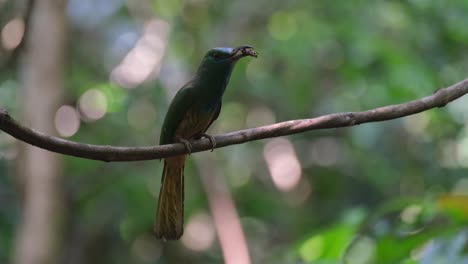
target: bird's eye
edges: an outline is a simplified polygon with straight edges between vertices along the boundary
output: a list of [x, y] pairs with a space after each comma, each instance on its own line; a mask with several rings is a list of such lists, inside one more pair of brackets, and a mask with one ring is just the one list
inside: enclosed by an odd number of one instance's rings
[[221, 57], [219, 53], [215, 53], [211, 56], [213, 56], [213, 58], [218, 59]]

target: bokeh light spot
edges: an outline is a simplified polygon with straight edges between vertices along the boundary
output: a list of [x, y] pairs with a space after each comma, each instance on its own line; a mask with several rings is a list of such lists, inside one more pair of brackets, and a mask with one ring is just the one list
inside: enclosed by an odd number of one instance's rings
[[272, 140], [265, 145], [264, 150], [264, 157], [267, 163], [269, 171], [275, 186], [281, 191], [288, 191], [294, 188], [299, 183], [301, 176], [301, 167], [295, 152], [293, 146], [289, 140], [281, 138], [277, 138]]
[[212, 245], [214, 241], [215, 237], [215, 231], [213, 223], [210, 216], [205, 213], [197, 213], [189, 220], [186, 229], [182, 238], [182, 243], [188, 248], [195, 251], [204, 251], [209, 249]]
[[411, 205], [407, 207], [402, 211], [400, 216], [402, 221], [407, 224], [413, 224], [417, 219], [417, 218], [422, 211], [422, 210], [421, 206], [417, 205]]
[[24, 21], [20, 18], [15, 18], [8, 22], [3, 28], [1, 32], [1, 39], [3, 47], [7, 50], [11, 50], [16, 48], [21, 42], [23, 37], [25, 28]]
[[98, 85], [94, 87], [97, 89], [102, 92], [105, 96], [107, 104], [106, 111], [107, 112], [116, 112], [121, 110], [124, 106], [125, 101], [127, 93], [126, 94], [127, 91], [109, 82]]
[[286, 40], [292, 37], [296, 33], [297, 29], [297, 22], [295, 16], [291, 13], [280, 11], [273, 14], [270, 18], [268, 26], [269, 32], [272, 37], [278, 40]]
[[112, 82], [126, 88], [134, 88], [151, 77], [155, 77], [159, 74], [161, 62], [163, 58], [166, 46], [166, 41], [169, 29], [169, 24], [162, 20], [155, 19], [147, 23], [142, 37], [137, 42], [134, 47], [125, 57], [120, 64], [115, 67], [110, 74], [110, 78]]
[[62, 105], [57, 111], [55, 115], [55, 119], [54, 120], [56, 129], [59, 134], [64, 137], [70, 137], [74, 135], [78, 130], [80, 126], [80, 122], [79, 115], [75, 108], [71, 106], [67, 105]]
[[85, 121], [94, 121], [104, 117], [107, 109], [107, 100], [103, 92], [99, 90], [95, 89], [89, 89], [80, 97], [78, 102], [80, 111], [83, 115]]

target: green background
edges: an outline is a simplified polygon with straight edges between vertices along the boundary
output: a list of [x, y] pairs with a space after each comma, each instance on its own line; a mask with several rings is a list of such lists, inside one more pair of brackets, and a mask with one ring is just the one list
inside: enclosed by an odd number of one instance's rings
[[[148, 2], [113, 0], [96, 2], [72, 0], [67, 4], [68, 34], [65, 83], [66, 104], [76, 106], [81, 96], [91, 88], [104, 94], [96, 102], [106, 110], [105, 116], [93, 122], [81, 121], [79, 130], [69, 140], [103, 145], [138, 146], [158, 144], [159, 130], [170, 99], [195, 71], [204, 53], [212, 47], [251, 44], [260, 53], [258, 59], [244, 59], [237, 64], [223, 100], [221, 115], [209, 132], [216, 134], [288, 120], [306, 118], [342, 111], [359, 111], [415, 99], [466, 78], [468, 70], [468, 1], [424, 1], [291, 1], [269, 0], [246, 1], [182, 0]], [[367, 124], [352, 127], [308, 132], [288, 137], [251, 142], [191, 156], [186, 164], [185, 224], [201, 214], [213, 231], [208, 195], [201, 179], [203, 171], [210, 171], [215, 180], [224, 184], [235, 205], [246, 239], [252, 263], [452, 263], [468, 263], [468, 177], [468, 99], [464, 97], [446, 107], [391, 121]], [[222, 251], [217, 237], [203, 250], [190, 249], [185, 242], [162, 243], [150, 237], [163, 162], [106, 163], [65, 157], [64, 188], [66, 195], [66, 226], [63, 256], [65, 264], [78, 254], [82, 263], [223, 263]], [[110, 81], [110, 73], [143, 36], [149, 20], [161, 22], [167, 33], [155, 32], [165, 47], [158, 71], [153, 72], [148, 80], [131, 89]], [[0, 159], [0, 261], [6, 263], [13, 251], [15, 231], [20, 218], [20, 201], [14, 182], [14, 159]], [[22, 107], [16, 103], [20, 84], [14, 67], [0, 71], [0, 106], [7, 108], [14, 116]], [[294, 164], [299, 164], [301, 177], [298, 185], [286, 191], [273, 183], [268, 162], [268, 150], [277, 157], [290, 157], [277, 165], [294, 174]], [[14, 142], [1, 132], [0, 147], [3, 153], [14, 147]], [[0, 11], [0, 25], [4, 25], [14, 15], [6, 4]]]

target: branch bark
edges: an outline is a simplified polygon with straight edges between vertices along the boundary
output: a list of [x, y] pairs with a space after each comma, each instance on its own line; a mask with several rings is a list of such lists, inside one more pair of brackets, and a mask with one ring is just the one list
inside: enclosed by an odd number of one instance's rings
[[[313, 130], [335, 128], [359, 125], [363, 123], [376, 122], [400, 118], [422, 112], [433, 108], [442, 107], [468, 93], [468, 78], [451, 86], [439, 89], [431, 95], [411, 101], [399, 104], [386, 106], [361, 112], [347, 112], [331, 114], [308, 119], [293, 120], [255, 128], [241, 130], [220, 135], [214, 137], [216, 141], [216, 148], [262, 139], [290, 135]], [[132, 147], [126, 147], [95, 145], [74, 142], [47, 135], [21, 125], [10, 116], [5, 109], [0, 108], [0, 129], [19, 140], [50, 151], [81, 158], [111, 162], [135, 161], [159, 159], [177, 155], [186, 154], [187, 150], [184, 145], [180, 143], [156, 146]], [[211, 145], [209, 139], [201, 139], [192, 142], [192, 153], [204, 151], [211, 149]]]

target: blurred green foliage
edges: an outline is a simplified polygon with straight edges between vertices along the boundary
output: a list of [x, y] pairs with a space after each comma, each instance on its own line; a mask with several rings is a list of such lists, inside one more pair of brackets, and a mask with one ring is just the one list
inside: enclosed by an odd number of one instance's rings
[[[260, 54], [259, 59], [241, 61], [236, 68], [225, 96], [223, 109], [211, 132], [216, 134], [278, 121], [305, 118], [340, 111], [357, 111], [401, 102], [430, 94], [435, 90], [466, 78], [468, 70], [468, 0], [445, 1], [414, 0], [406, 1], [288, 1], [272, 0], [242, 1], [172, 1], [152, 0], [148, 9], [143, 1], [110, 0], [101, 2], [70, 0], [67, 9], [70, 26], [65, 81], [66, 104], [76, 106], [81, 95], [90, 89], [96, 89], [105, 95], [105, 116], [93, 122], [81, 121], [80, 129], [70, 140], [105, 145], [158, 145], [159, 130], [170, 98], [193, 73], [205, 51], [216, 46], [253, 45]], [[244, 230], [253, 263], [346, 263], [353, 264], [468, 263], [468, 178], [468, 98], [462, 98], [447, 107], [388, 122], [367, 124], [356, 127], [310, 132], [288, 137], [301, 167], [301, 183], [287, 192], [279, 191], [271, 179], [264, 152], [267, 140], [219, 149], [211, 154], [222, 177], [228, 184]], [[150, 239], [162, 165], [158, 161], [110, 164], [68, 157], [65, 161], [64, 187], [67, 199], [64, 263], [223, 263], [218, 242], [203, 251], [194, 251], [179, 243], [163, 244]], [[134, 89], [127, 89], [109, 81], [110, 73], [136, 44], [149, 20], [156, 18], [164, 20], [168, 28], [164, 58], [150, 79]], [[0, 262], [7, 263], [14, 245], [14, 233], [20, 217], [14, 177], [14, 142], [6, 135], [0, 134], [0, 246]], [[207, 197], [200, 181], [198, 164], [191, 159], [186, 166], [186, 220], [198, 212], [209, 212]], [[21, 108], [16, 102], [20, 87], [15, 68], [0, 71], [0, 104], [15, 115]], [[1, 26], [16, 15], [7, 4], [0, 10]]]

